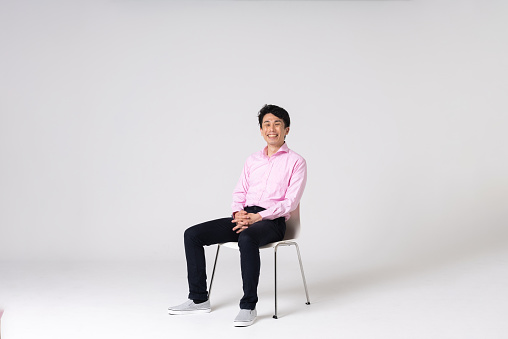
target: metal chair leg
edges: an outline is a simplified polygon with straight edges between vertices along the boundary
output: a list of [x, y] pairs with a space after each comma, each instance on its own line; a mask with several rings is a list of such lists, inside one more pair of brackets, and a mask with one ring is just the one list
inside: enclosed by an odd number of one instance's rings
[[274, 287], [275, 295], [274, 300], [275, 298], [274, 313], [273, 318], [276, 319], [278, 319], [277, 312], [277, 249], [279, 245], [277, 244], [274, 248]]
[[307, 285], [302, 262], [300, 254], [299, 247], [297, 243], [294, 243], [294, 244], [296, 248], [300, 266], [302, 277], [306, 295], [307, 302], [305, 303], [308, 305], [310, 305], [310, 303]]
[[273, 319], [278, 319], [277, 310], [277, 252], [278, 246], [289, 246], [294, 245], [296, 249], [300, 267], [303, 282], [306, 296], [306, 301], [307, 299], [306, 305], [310, 305], [310, 300], [305, 276], [302, 262], [298, 244], [295, 242], [288, 242], [284, 243], [278, 244], [274, 247], [274, 275], [275, 299], [274, 303], [275, 303]]
[[217, 262], [218, 257], [220, 248], [220, 244], [218, 244], [217, 247], [216, 255], [215, 257], [214, 264], [212, 272], [212, 275], [210, 280], [210, 284], [208, 290], [208, 298], [210, 298], [213, 281], [215, 273]]

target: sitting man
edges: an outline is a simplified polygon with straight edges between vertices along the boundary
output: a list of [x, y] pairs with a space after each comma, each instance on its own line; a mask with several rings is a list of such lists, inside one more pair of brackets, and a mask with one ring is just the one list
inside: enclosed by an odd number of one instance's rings
[[306, 182], [306, 163], [304, 158], [288, 148], [284, 138], [289, 134], [290, 118], [286, 110], [274, 105], [265, 105], [260, 111], [258, 116], [261, 134], [268, 145], [263, 150], [253, 154], [246, 160], [241, 176], [233, 193], [232, 217], [209, 221], [188, 228], [184, 234], [184, 239], [189, 289], [188, 301], [180, 305], [168, 308], [169, 314], [193, 314], [210, 312], [211, 308], [207, 290], [204, 246], [227, 242], [237, 242], [240, 250], [241, 268], [244, 295], [240, 301], [240, 311], [234, 322], [234, 326], [248, 326], [253, 323], [257, 315], [255, 307], [258, 300], [257, 292], [260, 270], [260, 259], [259, 248], [269, 243], [279, 241], [284, 238], [286, 223], [292, 211], [298, 207]]

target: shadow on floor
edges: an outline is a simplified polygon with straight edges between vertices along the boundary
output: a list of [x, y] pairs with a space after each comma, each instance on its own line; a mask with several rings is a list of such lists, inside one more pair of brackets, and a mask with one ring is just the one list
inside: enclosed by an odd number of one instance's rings
[[[489, 255], [504, 251], [508, 248], [508, 241], [501, 239], [499, 241], [475, 245], [467, 244], [443, 249], [429, 253], [404, 253], [403, 257], [396, 260], [373, 261], [371, 265], [364, 263], [362, 267], [351, 269], [352, 265], [345, 260], [326, 263], [305, 262], [303, 257], [305, 269], [311, 304], [315, 305], [335, 303], [342, 297], [360, 292], [373, 286], [412, 278], [419, 275], [430, 273], [479, 259], [484, 255]], [[305, 312], [312, 308], [305, 305], [306, 299], [302, 282], [297, 275], [291, 273], [293, 279], [284, 281], [282, 276], [278, 290], [279, 318], [295, 313]], [[269, 286], [260, 291], [260, 301], [273, 303], [274, 294], [273, 287]], [[302, 307], [294, 307], [301, 303]]]
[[[340, 262], [330, 264], [331, 268], [326, 272], [320, 272], [321, 279], [314, 276], [307, 277], [311, 302], [319, 303], [362, 290], [368, 287], [388, 282], [395, 281], [438, 270], [445, 269], [466, 262], [490, 253], [508, 249], [508, 241], [503, 240], [493, 243], [474, 246], [468, 245], [445, 249], [431, 253], [404, 253], [402, 259], [378, 261], [370, 265], [364, 263], [363, 268], [347, 271], [341, 270]], [[294, 297], [299, 294], [304, 298], [303, 289], [295, 284], [289, 290], [279, 292], [279, 295], [290, 294]]]

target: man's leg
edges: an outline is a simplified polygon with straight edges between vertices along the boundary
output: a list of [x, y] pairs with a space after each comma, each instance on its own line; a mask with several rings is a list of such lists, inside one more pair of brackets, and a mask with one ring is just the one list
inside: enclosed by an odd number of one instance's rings
[[184, 234], [184, 241], [187, 267], [189, 290], [189, 299], [197, 301], [206, 301], [208, 297], [206, 278], [206, 263], [204, 250], [204, 246], [208, 246], [214, 244], [233, 241], [238, 241], [238, 234], [231, 229], [235, 226], [232, 222], [232, 218], [223, 218], [202, 223], [191, 227], [186, 230]]
[[240, 249], [242, 274], [244, 295], [240, 302], [240, 309], [254, 310], [258, 299], [257, 292], [260, 270], [260, 262], [259, 247], [263, 246], [269, 243], [282, 240], [284, 236], [286, 227], [284, 217], [273, 220], [262, 220], [255, 223], [239, 234], [238, 243]]

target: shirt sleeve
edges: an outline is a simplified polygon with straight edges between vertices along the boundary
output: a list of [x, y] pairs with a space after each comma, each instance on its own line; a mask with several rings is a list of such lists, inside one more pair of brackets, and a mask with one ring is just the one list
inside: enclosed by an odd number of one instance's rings
[[296, 209], [299, 204], [305, 188], [307, 177], [307, 168], [305, 159], [301, 158], [296, 162], [291, 175], [289, 185], [283, 201], [278, 202], [271, 207], [263, 211], [259, 212], [262, 218], [272, 220], [284, 216], [287, 221], [290, 216], [290, 212]]
[[249, 186], [248, 178], [249, 176], [248, 166], [249, 160], [248, 162], [248, 158], [244, 165], [242, 173], [235, 188], [233, 192], [233, 201], [231, 206], [233, 214], [243, 209], [245, 205], [246, 200], [246, 196]]

